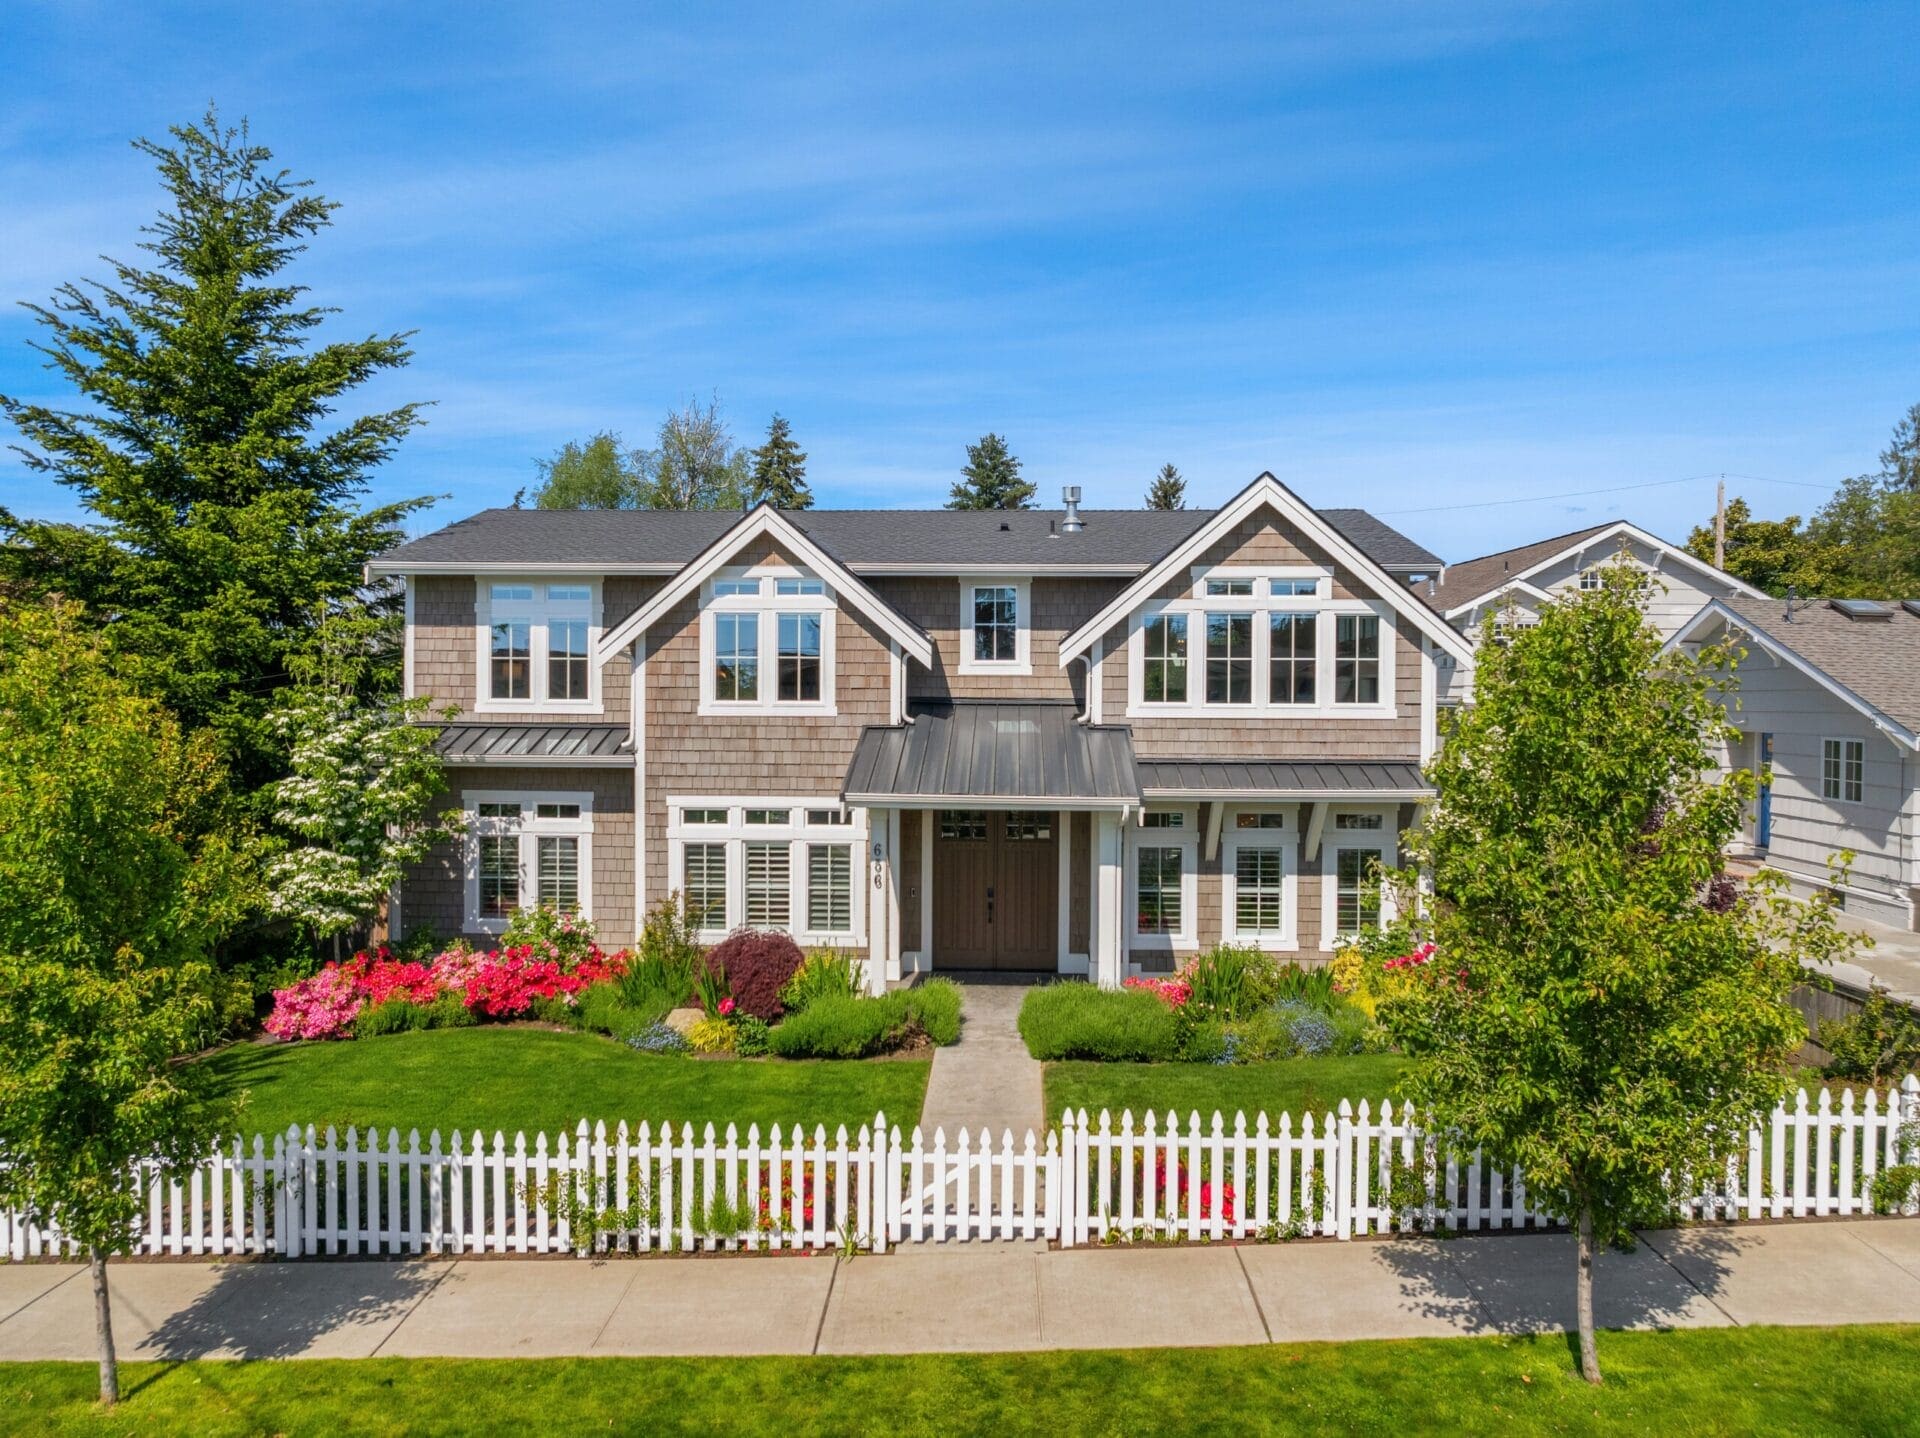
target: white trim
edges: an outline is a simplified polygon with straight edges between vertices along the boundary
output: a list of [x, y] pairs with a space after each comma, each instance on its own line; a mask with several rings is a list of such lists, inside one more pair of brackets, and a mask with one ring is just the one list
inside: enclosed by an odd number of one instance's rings
[[1660, 652], [1664, 654], [1684, 644], [1697, 642], [1696, 636], [1710, 619], [1718, 618], [1727, 628], [1750, 640], [1775, 659], [1788, 662], [1845, 704], [1863, 714], [1890, 737], [1910, 748], [1920, 748], [1920, 735], [1875, 706], [1851, 689], [1825, 672], [1721, 601], [1714, 599], [1709, 601], [1668, 640]]
[[1549, 592], [1521, 579], [1513, 578], [1467, 602], [1445, 611], [1445, 617], [1451, 621], [1463, 615], [1487, 605], [1491, 600], [1520, 591], [1539, 602], [1552, 602], [1554, 596]]
[[1187, 568], [1236, 525], [1263, 506], [1271, 507], [1345, 568], [1378, 592], [1379, 597], [1466, 664], [1472, 662], [1472, 649], [1458, 632], [1388, 571], [1343, 536], [1269, 473], [1264, 473], [1060, 644], [1060, 661], [1063, 666]]
[[[1164, 954], [1198, 950], [1197, 913], [1200, 836], [1197, 807], [1189, 805], [1163, 805], [1141, 810], [1137, 822], [1127, 826], [1124, 836], [1124, 887], [1122, 897], [1125, 913], [1124, 930], [1128, 953]], [[1144, 933], [1138, 927], [1139, 913], [1140, 855], [1146, 849], [1178, 849], [1181, 853], [1180, 905], [1182, 922], [1174, 934]], [[1143, 822], [1148, 811], [1180, 814], [1181, 826], [1177, 829], [1148, 829]]]
[[647, 661], [646, 645], [643, 638], [635, 647], [630, 676], [631, 706], [631, 739], [634, 755], [633, 843], [634, 855], [634, 934], [637, 943], [644, 926], [647, 906], [646, 849], [648, 808], [646, 802], [646, 683]]
[[[1031, 607], [1030, 582], [1026, 577], [1002, 573], [994, 575], [969, 575], [959, 581], [959, 650], [957, 672], [963, 674], [998, 674], [1018, 676], [1031, 675]], [[978, 589], [1011, 588], [1014, 592], [1015, 614], [1015, 656], [1009, 660], [982, 660], [974, 657], [975, 604]]]
[[680, 569], [669, 583], [603, 638], [594, 656], [603, 665], [717, 572], [730, 557], [757, 537], [769, 535], [810, 570], [824, 578], [840, 599], [850, 604], [901, 645], [904, 652], [930, 669], [934, 663], [933, 641], [897, 613], [845, 567], [776, 510], [762, 502], [711, 545], [706, 552]]
[[[1755, 599], [1770, 599], [1763, 592], [1630, 522], [1618, 521], [1504, 578], [1500, 587], [1570, 559], [1580, 563], [1588, 551], [1619, 537], [1624, 536], [1655, 551], [1663, 558], [1678, 562], [1733, 592]], [[1498, 587], [1484, 592], [1448, 611], [1450, 618], [1498, 591]], [[1651, 572], [1658, 572], [1659, 563], [1657, 559]], [[1497, 553], [1482, 558], [1499, 557]]]
[[[1378, 854], [1382, 869], [1393, 866], [1400, 844], [1397, 805], [1344, 804], [1331, 807], [1325, 818], [1320, 855], [1321, 893], [1321, 949], [1335, 951], [1340, 937], [1336, 930], [1338, 871], [1338, 854], [1344, 850], [1366, 850]], [[1382, 828], [1377, 831], [1341, 831], [1337, 829], [1337, 816], [1342, 813], [1376, 813], [1382, 816]], [[1383, 885], [1380, 894], [1380, 918], [1383, 926], [1391, 922], [1396, 914], [1391, 888]]]
[[[850, 949], [867, 949], [869, 938], [868, 892], [871, 885], [868, 847], [870, 828], [867, 810], [829, 796], [666, 795], [669, 892], [685, 892], [685, 846], [690, 843], [722, 844], [726, 849], [726, 885], [725, 922], [697, 931], [703, 942], [715, 942], [746, 922], [745, 845], [755, 842], [786, 842], [789, 847], [789, 923], [785, 930], [799, 943]], [[807, 844], [843, 844], [849, 846], [849, 920], [852, 927], [846, 931], [809, 929], [810, 872]], [[687, 809], [722, 809], [728, 813], [724, 824], [686, 824], [682, 815]], [[846, 810], [849, 822], [839, 825], [809, 825], [805, 811], [811, 809]], [[787, 809], [788, 822], [774, 825], [748, 824], [745, 810]], [[885, 909], [873, 916], [876, 924], [885, 925]]]
[[[517, 836], [519, 905], [532, 908], [537, 902], [537, 840], [542, 837], [574, 837], [577, 841], [579, 915], [592, 919], [593, 795], [588, 791], [462, 789], [460, 801], [467, 820], [466, 835], [462, 838], [463, 914], [466, 931], [496, 934], [503, 932], [510, 920], [479, 914], [478, 838]], [[480, 818], [477, 810], [482, 803], [518, 803], [523, 811], [518, 819]], [[577, 819], [544, 819], [537, 816], [538, 804], [575, 804], [580, 808]]]
[[[602, 665], [595, 661], [596, 643], [602, 631], [602, 586], [599, 577], [574, 574], [558, 576], [536, 571], [513, 576], [495, 575], [475, 578], [475, 614], [476, 668], [474, 713], [599, 714], [603, 712]], [[532, 589], [534, 597], [525, 601], [501, 601], [509, 619], [524, 615], [529, 628], [529, 695], [525, 698], [497, 698], [491, 695], [491, 629], [494, 619], [493, 587], [521, 582]], [[582, 600], [550, 600], [543, 591], [555, 582], [589, 589], [583, 608], [587, 631], [585, 655], [588, 689], [587, 698], [558, 700], [547, 698], [550, 625], [557, 619], [581, 619]]]
[[[1397, 669], [1399, 630], [1390, 604], [1380, 600], [1254, 596], [1187, 597], [1144, 606], [1129, 617], [1127, 639], [1128, 719], [1173, 718], [1214, 719], [1242, 718], [1388, 720], [1397, 718]], [[1245, 613], [1251, 615], [1250, 703], [1209, 703], [1204, 699], [1206, 679], [1205, 628], [1208, 613]], [[1315, 619], [1315, 702], [1311, 704], [1273, 703], [1271, 696], [1271, 636], [1273, 615], [1298, 615]], [[1371, 616], [1379, 619], [1378, 703], [1339, 703], [1334, 700], [1338, 618]], [[1150, 621], [1165, 615], [1186, 617], [1187, 700], [1180, 702], [1148, 702], [1145, 698], [1145, 629]], [[1276, 571], [1254, 570], [1262, 587]]]
[[[1220, 867], [1222, 879], [1221, 931], [1224, 940], [1280, 952], [1298, 948], [1298, 889], [1299, 807], [1292, 805], [1230, 805], [1235, 819], [1241, 813], [1282, 813], [1288, 821], [1283, 829], [1239, 829], [1230, 823], [1223, 824]], [[1281, 857], [1281, 928], [1276, 934], [1239, 931], [1237, 920], [1237, 855], [1241, 848], [1277, 849]]]
[[898, 725], [905, 723], [907, 704], [906, 668], [905, 660], [897, 643], [889, 640], [888, 650], [889, 664], [889, 724]]
[[1070, 946], [1072, 811], [1060, 810], [1056, 812], [1057, 857], [1056, 896], [1057, 923], [1056, 972], [1068, 972]]
[[1103, 724], [1104, 704], [1104, 673], [1107, 654], [1104, 638], [1095, 640], [1090, 652], [1088, 671], [1087, 713], [1089, 723], [1096, 725]]
[[1312, 805], [1304, 836], [1303, 855], [1305, 861], [1310, 863], [1318, 861], [1329, 806], [1327, 801], [1316, 801]]
[[[1173, 790], [1147, 789], [1143, 791], [1144, 801], [1154, 805], [1178, 802], [1212, 802], [1254, 804], [1277, 804], [1310, 801], [1328, 801], [1349, 803], [1392, 802], [1416, 803], [1436, 797], [1434, 789], [1423, 787], [1418, 789], [1388, 791], [1343, 789], [1232, 790], [1210, 789]], [[1413, 762], [1409, 760], [1360, 760], [1343, 761], [1360, 764]]]
[[[696, 714], [702, 717], [768, 715], [836, 717], [837, 713], [837, 613], [835, 592], [827, 586], [821, 594], [782, 595], [777, 592], [778, 580], [818, 580], [824, 585], [824, 578], [777, 560], [746, 567], [727, 567], [718, 571], [704, 584], [699, 618], [700, 692]], [[818, 617], [820, 625], [820, 698], [813, 700], [784, 700], [779, 698], [779, 619], [788, 614]], [[755, 623], [758, 698], [750, 700], [719, 700], [715, 695], [717, 626], [720, 615], [751, 616]], [[717, 585], [747, 583], [758, 585], [754, 594], [716, 594]]]
[[[401, 580], [403, 599], [403, 697], [409, 699], [417, 697], [415, 687], [415, 585], [403, 576]], [[478, 684], [476, 680], [476, 695], [478, 691]]]
[[[1819, 775], [1819, 794], [1822, 802], [1848, 806], [1857, 806], [1866, 804], [1867, 778], [1867, 740], [1857, 735], [1832, 735], [1822, 734], [1820, 738]], [[1860, 747], [1860, 796], [1852, 799], [1846, 797], [1847, 744]], [[1840, 793], [1832, 796], [1826, 792], [1826, 747], [1831, 744], [1840, 746]]]
[[920, 928], [919, 960], [916, 964], [917, 969], [929, 972], [933, 969], [933, 948], [932, 939], [933, 917], [933, 827], [935, 810], [922, 808], [920, 830], [921, 857], [919, 878]]
[[1124, 899], [1125, 870], [1123, 832], [1124, 813], [1100, 812], [1092, 820], [1092, 841], [1090, 845], [1091, 895], [1089, 974], [1102, 988], [1120, 988], [1124, 961], [1123, 929], [1121, 915]]
[[886, 930], [885, 975], [888, 980], [897, 981], [903, 977], [903, 953], [902, 930], [903, 908], [899, 882], [902, 856], [902, 827], [901, 810], [886, 810]]
[[841, 796], [845, 803], [878, 809], [935, 807], [939, 809], [959, 809], [991, 811], [1034, 809], [1109, 812], [1124, 812], [1137, 806], [1139, 801], [1131, 796], [1106, 800], [1063, 800], [1057, 796], [1031, 796], [868, 793], [847, 792]]
[[1420, 743], [1419, 760], [1423, 769], [1430, 763], [1437, 748], [1437, 684], [1436, 661], [1430, 644], [1423, 640], [1419, 645], [1420, 687]]

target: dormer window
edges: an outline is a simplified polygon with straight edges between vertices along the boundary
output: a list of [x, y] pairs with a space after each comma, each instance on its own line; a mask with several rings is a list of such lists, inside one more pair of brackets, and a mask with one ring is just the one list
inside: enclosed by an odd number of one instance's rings
[[591, 645], [598, 635], [597, 582], [545, 582], [534, 580], [481, 581], [476, 599], [482, 675], [475, 705], [476, 711], [596, 711], [600, 706], [599, 677], [590, 661]]
[[702, 615], [703, 679], [700, 713], [781, 712], [828, 714], [833, 712], [832, 662], [835, 607], [831, 592], [819, 577], [782, 568], [726, 572], [708, 581]]
[[1026, 580], [1010, 578], [962, 581], [961, 588], [961, 673], [1031, 673], [1029, 639], [1031, 616], [1029, 610], [1029, 589]]

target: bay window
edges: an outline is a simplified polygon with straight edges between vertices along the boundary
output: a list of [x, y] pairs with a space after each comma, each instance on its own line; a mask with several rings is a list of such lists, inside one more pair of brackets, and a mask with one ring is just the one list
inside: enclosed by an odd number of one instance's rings
[[482, 677], [475, 705], [477, 711], [530, 710], [592, 711], [599, 707], [599, 676], [590, 659], [591, 645], [597, 636], [597, 583], [512, 581], [479, 581], [477, 602]]
[[465, 921], [469, 930], [498, 934], [517, 909], [539, 905], [591, 917], [592, 796], [587, 793], [528, 793], [467, 791], [462, 797], [467, 819]]

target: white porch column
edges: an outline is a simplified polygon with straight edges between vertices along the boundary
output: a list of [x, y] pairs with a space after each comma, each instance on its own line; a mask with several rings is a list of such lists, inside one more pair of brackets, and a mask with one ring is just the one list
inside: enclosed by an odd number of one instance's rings
[[1094, 816], [1092, 851], [1092, 896], [1090, 969], [1093, 980], [1102, 988], [1120, 988], [1123, 972], [1121, 930], [1124, 902], [1122, 816], [1110, 811], [1097, 811]]
[[889, 811], [868, 810], [869, 831], [868, 922], [869, 951], [866, 976], [868, 993], [877, 996], [885, 993], [890, 957], [897, 969], [897, 927], [892, 921], [897, 909], [897, 877], [894, 872], [894, 847], [890, 842]]

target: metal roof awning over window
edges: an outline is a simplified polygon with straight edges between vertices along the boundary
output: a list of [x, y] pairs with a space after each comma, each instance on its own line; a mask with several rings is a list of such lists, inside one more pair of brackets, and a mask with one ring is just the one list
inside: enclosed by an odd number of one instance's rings
[[1080, 723], [1072, 704], [957, 702], [914, 706], [910, 724], [865, 728], [843, 783], [843, 797], [848, 803], [884, 807], [929, 806], [1115, 808], [1139, 803], [1130, 731]]
[[1146, 798], [1233, 799], [1291, 799], [1410, 800], [1431, 797], [1433, 791], [1421, 775], [1419, 764], [1408, 761], [1268, 761], [1144, 760], [1138, 764], [1141, 789]]
[[445, 762], [453, 764], [620, 766], [632, 763], [632, 752], [626, 747], [627, 729], [624, 725], [455, 723], [442, 728], [435, 748]]

